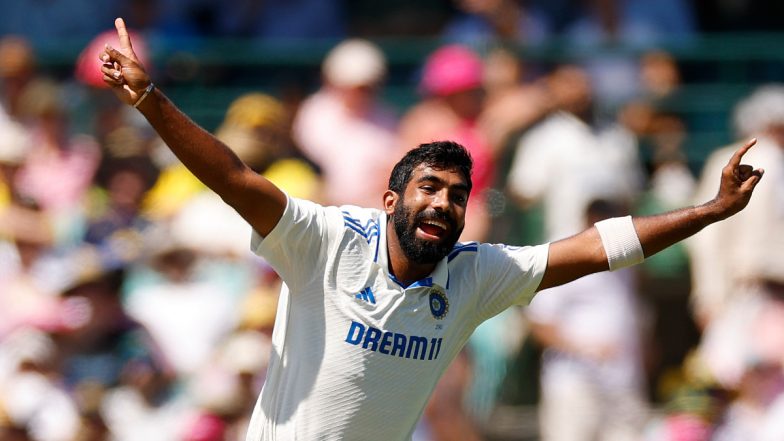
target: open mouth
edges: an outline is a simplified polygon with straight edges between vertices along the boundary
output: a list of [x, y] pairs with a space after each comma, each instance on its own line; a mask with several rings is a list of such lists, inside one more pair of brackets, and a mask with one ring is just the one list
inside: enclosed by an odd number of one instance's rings
[[439, 240], [446, 236], [448, 229], [448, 224], [445, 222], [437, 220], [425, 220], [420, 222], [417, 229], [421, 232], [421, 236], [426, 239], [433, 240]]

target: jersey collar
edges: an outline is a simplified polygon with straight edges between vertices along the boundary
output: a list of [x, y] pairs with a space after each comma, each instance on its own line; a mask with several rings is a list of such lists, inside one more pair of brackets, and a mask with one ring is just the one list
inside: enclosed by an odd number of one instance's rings
[[448, 267], [449, 257], [444, 257], [436, 266], [430, 275], [407, 286], [404, 285], [393, 276], [389, 271], [389, 267], [387, 241], [387, 216], [385, 212], [381, 211], [379, 217], [379, 241], [378, 243], [379, 249], [377, 254], [376, 263], [380, 265], [387, 276], [397, 284], [406, 289], [437, 286], [446, 291], [449, 287], [449, 271]]

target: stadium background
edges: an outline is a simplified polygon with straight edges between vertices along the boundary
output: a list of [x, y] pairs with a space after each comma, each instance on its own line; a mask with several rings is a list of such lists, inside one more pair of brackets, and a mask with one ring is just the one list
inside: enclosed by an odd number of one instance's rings
[[[389, 73], [382, 89], [382, 99], [402, 113], [420, 99], [417, 84], [425, 57], [445, 42], [444, 29], [461, 14], [457, 5], [447, 0], [393, 1], [348, 0], [328, 2], [336, 15], [322, 35], [266, 35], [251, 25], [226, 28], [219, 19], [228, 9], [246, 10], [253, 2], [127, 0], [110, 3], [82, 0], [42, 2], [1, 0], [0, 37], [15, 35], [25, 38], [34, 49], [37, 73], [57, 81], [73, 132], [90, 132], [106, 98], [97, 96], [74, 76], [78, 58], [96, 35], [110, 28], [114, 16], [124, 16], [130, 28], [141, 33], [148, 48], [148, 64], [158, 85], [193, 119], [210, 131], [218, 128], [233, 100], [247, 92], [263, 92], [295, 104], [319, 88], [321, 63], [330, 49], [347, 37], [364, 37], [378, 44], [387, 58]], [[734, 104], [761, 84], [779, 81], [784, 74], [784, 5], [769, 1], [706, 2], [670, 1], [687, 16], [688, 28], [681, 36], [662, 32], [643, 44], [615, 41], [577, 47], [565, 35], [570, 26], [586, 14], [591, 1], [563, 0], [546, 2], [533, 0], [522, 5], [540, 10], [549, 17], [550, 33], [539, 42], [504, 41], [533, 72], [564, 63], [582, 63], [608, 56], [634, 60], [656, 48], [670, 54], [678, 65], [682, 80], [677, 96], [667, 103], [667, 109], [687, 121], [686, 139], [682, 143], [689, 169], [698, 177], [709, 153], [736, 140], [730, 119]], [[688, 268], [681, 262], [670, 269], [666, 263], [642, 274], [641, 294], [654, 308], [656, 319], [654, 341], [658, 358], [649, 373], [651, 399], [660, 410], [667, 402], [660, 392], [661, 384], [700, 338], [688, 306], [690, 290]], [[536, 370], [539, 348], [528, 340], [512, 362], [499, 407], [487, 436], [494, 439], [535, 439]], [[491, 240], [520, 244], [536, 242], [542, 238], [541, 207], [522, 209], [506, 200], [495, 214]], [[485, 40], [473, 45], [482, 54], [500, 42]], [[649, 161], [652, 153], [642, 141], [640, 153], [643, 162]], [[510, 156], [500, 162], [499, 184]], [[626, 2], [645, 9], [645, 0]], [[610, 106], [602, 110], [610, 114], [614, 109]]]

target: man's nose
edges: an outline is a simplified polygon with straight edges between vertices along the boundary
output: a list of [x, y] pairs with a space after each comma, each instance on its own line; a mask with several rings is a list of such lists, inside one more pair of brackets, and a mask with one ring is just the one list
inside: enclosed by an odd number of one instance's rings
[[446, 190], [441, 190], [436, 193], [431, 201], [431, 206], [435, 209], [439, 211], [449, 211], [451, 207], [450, 205], [449, 196]]

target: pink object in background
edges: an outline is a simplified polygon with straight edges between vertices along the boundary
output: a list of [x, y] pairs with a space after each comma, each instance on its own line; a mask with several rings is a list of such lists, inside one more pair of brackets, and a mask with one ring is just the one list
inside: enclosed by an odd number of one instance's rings
[[670, 441], [709, 441], [711, 434], [711, 428], [710, 424], [698, 416], [689, 414], [675, 414], [666, 418], [666, 439]]
[[[120, 43], [115, 30], [110, 30], [102, 33], [95, 37], [81, 52], [77, 60], [75, 70], [75, 78], [79, 81], [92, 87], [101, 88], [109, 87], [104, 83], [102, 74], [100, 69], [101, 63], [98, 57], [103, 50], [106, 44], [108, 44], [116, 49], [120, 49]], [[143, 37], [134, 31], [128, 31], [133, 42], [134, 51], [142, 64], [148, 67], [148, 51]]]
[[469, 48], [459, 45], [448, 45], [437, 50], [429, 56], [425, 65], [421, 85], [423, 92], [431, 95], [444, 96], [476, 88], [482, 85], [483, 63], [479, 56]]
[[226, 427], [226, 423], [217, 416], [208, 413], [204, 413], [197, 416], [187, 431], [184, 437], [184, 441], [220, 441], [224, 440]]

